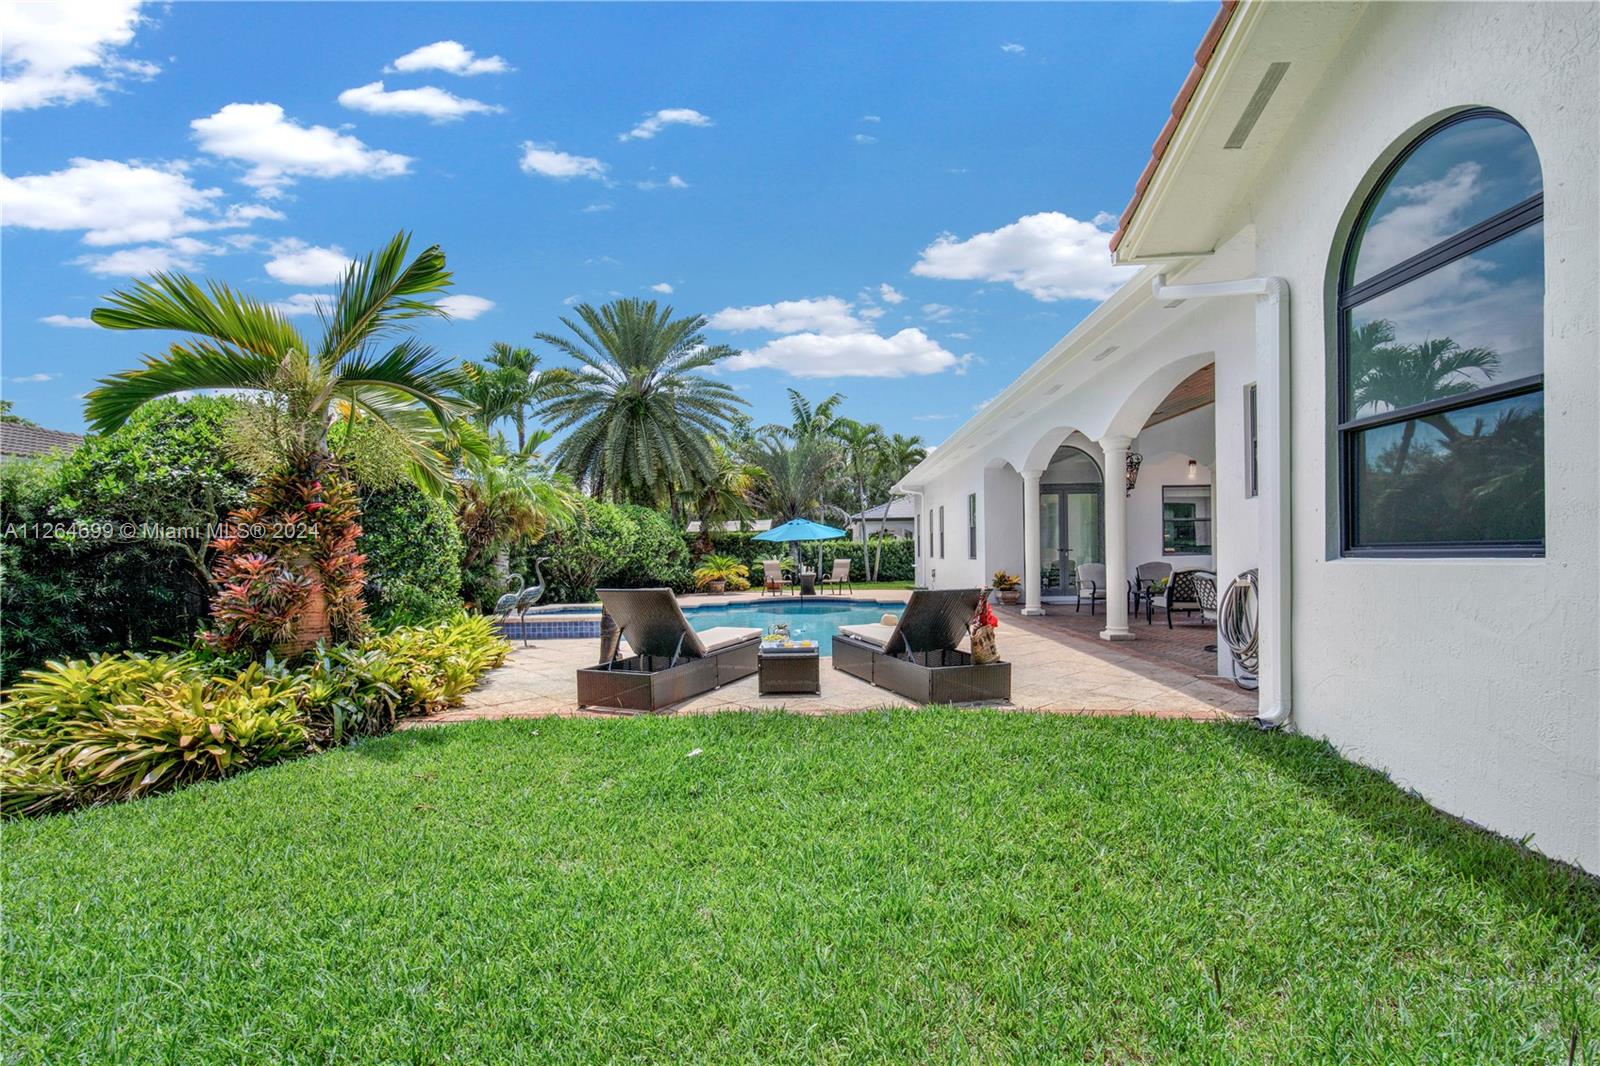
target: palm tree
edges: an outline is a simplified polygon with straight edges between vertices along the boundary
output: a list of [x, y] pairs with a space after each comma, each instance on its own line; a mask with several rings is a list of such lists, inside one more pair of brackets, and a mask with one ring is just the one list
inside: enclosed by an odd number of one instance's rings
[[837, 446], [832, 440], [818, 436], [791, 440], [779, 428], [769, 428], [756, 436], [748, 448], [747, 457], [764, 475], [753, 493], [762, 510], [777, 522], [810, 515], [821, 515], [822, 499], [829, 473], [837, 457]]
[[461, 380], [456, 390], [455, 395], [471, 418], [487, 436], [495, 422], [513, 415], [518, 403], [518, 378], [498, 367], [488, 366], [471, 361], [463, 361], [460, 368]]
[[702, 525], [698, 546], [701, 555], [714, 551], [712, 528], [731, 520], [745, 521], [755, 516], [749, 502], [765, 474], [761, 467], [746, 461], [721, 442], [713, 440], [711, 444], [715, 466], [712, 477], [689, 488], [688, 505]]
[[565, 478], [546, 469], [540, 463], [519, 454], [466, 457], [457, 514], [466, 549], [462, 569], [469, 569], [493, 550], [502, 553], [516, 543], [536, 541], [548, 528], [566, 523], [575, 511], [574, 493]]
[[[891, 486], [924, 459], [928, 454], [920, 436], [908, 436], [896, 433], [883, 440], [879, 448], [877, 474]], [[879, 525], [877, 544], [874, 553], [873, 573], [880, 572], [882, 546], [888, 519], [887, 500]]]
[[[1351, 375], [1353, 382], [1352, 412], [1392, 410], [1472, 392], [1482, 387], [1482, 382], [1472, 379], [1472, 371], [1492, 380], [1501, 366], [1498, 354], [1491, 349], [1479, 347], [1463, 349], [1452, 338], [1426, 339], [1414, 345], [1394, 344], [1394, 327], [1385, 320], [1375, 320], [1358, 329], [1350, 341]], [[1395, 457], [1394, 472], [1399, 475], [1408, 459], [1417, 422], [1406, 421]], [[1447, 439], [1454, 439], [1460, 434], [1445, 416], [1424, 419]]]
[[[876, 459], [877, 450], [882, 440], [882, 428], [874, 424], [865, 424], [849, 418], [838, 418], [832, 422], [829, 431], [842, 447], [846, 472], [849, 476], [854, 493], [858, 514], [862, 514], [861, 529], [864, 554], [867, 541], [864, 513], [868, 506], [867, 483]], [[867, 568], [867, 581], [876, 580], [869, 562]]]
[[619, 299], [600, 308], [583, 303], [574, 308], [578, 321], [561, 318], [572, 336], [540, 332], [536, 337], [581, 364], [570, 383], [540, 409], [556, 431], [570, 430], [555, 452], [560, 467], [597, 497], [656, 506], [673, 499], [682, 488], [712, 478], [715, 465], [709, 438], [722, 435], [742, 401], [730, 386], [695, 373], [737, 353], [727, 345], [708, 346], [703, 333], [706, 321], [701, 315], [673, 319], [671, 307], [659, 308], [654, 300]]
[[795, 389], [790, 387], [787, 391], [789, 397], [792, 423], [790, 427], [770, 427], [785, 435], [797, 440], [827, 434], [835, 421], [834, 412], [845, 399], [844, 395], [836, 392], [814, 405]]
[[[240, 532], [221, 538], [213, 613], [219, 646], [298, 651], [320, 638], [356, 636], [364, 626], [362, 558], [355, 551], [359, 513], [354, 490], [330, 458], [328, 431], [341, 406], [351, 419], [374, 419], [406, 455], [413, 478], [436, 494], [448, 492], [458, 373], [431, 348], [402, 333], [409, 320], [446, 313], [427, 297], [443, 291], [452, 282], [441, 250], [433, 245], [408, 261], [409, 236], [402, 231], [383, 248], [347, 269], [315, 347], [278, 311], [214, 281], [203, 285], [179, 273], [159, 273], [112, 294], [91, 316], [102, 327], [121, 330], [152, 329], [190, 334], [134, 370], [113, 374], [87, 395], [86, 418], [98, 433], [116, 430], [142, 405], [158, 397], [191, 390], [226, 389], [258, 394], [281, 470], [258, 484], [241, 515]], [[312, 531], [298, 540], [256, 536], [256, 522], [305, 523]]]
[[158, 273], [106, 298], [109, 306], [95, 309], [90, 317], [101, 327], [120, 330], [161, 330], [191, 334], [193, 339], [172, 343], [163, 355], [145, 357], [142, 368], [111, 375], [87, 395], [86, 418], [95, 432], [109, 432], [121, 426], [141, 405], [162, 396], [195, 390], [224, 389], [261, 394], [279, 419], [278, 441], [286, 469], [301, 469], [328, 455], [328, 433], [339, 400], [357, 413], [383, 422], [406, 452], [415, 478], [426, 488], [441, 492], [448, 485], [449, 463], [444, 433], [460, 409], [452, 395], [460, 376], [435, 350], [407, 335], [387, 341], [406, 321], [427, 316], [448, 317], [443, 309], [422, 297], [445, 291], [452, 279], [439, 246], [430, 246], [407, 263], [410, 235], [400, 232], [381, 250], [348, 267], [315, 348], [281, 313], [218, 282], [199, 283], [180, 273]]
[[527, 451], [527, 418], [530, 408], [537, 407], [558, 395], [575, 380], [573, 373], [565, 368], [539, 369], [540, 357], [529, 348], [512, 346], [503, 342], [494, 342], [487, 362], [502, 372], [499, 379], [507, 391], [507, 398], [511, 405], [509, 413], [517, 429], [517, 447], [519, 452]]

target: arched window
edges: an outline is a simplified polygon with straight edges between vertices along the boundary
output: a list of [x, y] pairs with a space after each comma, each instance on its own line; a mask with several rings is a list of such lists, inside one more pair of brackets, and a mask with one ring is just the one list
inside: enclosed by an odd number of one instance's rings
[[1543, 407], [1543, 203], [1540, 170], [1532, 142], [1523, 128], [1502, 113], [1481, 109], [1457, 114], [1429, 129], [1389, 167], [1364, 206], [1342, 262], [1338, 299], [1339, 421], [1342, 546], [1346, 555], [1542, 555], [1544, 538]]

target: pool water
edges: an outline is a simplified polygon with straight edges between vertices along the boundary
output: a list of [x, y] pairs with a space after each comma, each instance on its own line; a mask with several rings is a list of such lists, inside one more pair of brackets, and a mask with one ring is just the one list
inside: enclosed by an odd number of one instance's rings
[[684, 607], [685, 616], [697, 631], [719, 626], [756, 627], [767, 633], [774, 622], [788, 622], [791, 640], [817, 640], [820, 655], [831, 656], [831, 641], [840, 626], [879, 622], [885, 613], [900, 614], [904, 604], [892, 601], [779, 601]]

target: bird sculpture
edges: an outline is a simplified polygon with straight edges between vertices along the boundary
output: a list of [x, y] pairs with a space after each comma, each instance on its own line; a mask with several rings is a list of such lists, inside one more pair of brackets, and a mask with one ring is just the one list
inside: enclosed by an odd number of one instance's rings
[[519, 574], [509, 574], [508, 579], [508, 584], [511, 590], [500, 596], [495, 603], [493, 614], [499, 617], [502, 622], [508, 622], [510, 614], [514, 611], [521, 592], [523, 577]]
[[541, 562], [548, 561], [548, 557], [541, 557], [534, 560], [535, 571], [537, 580], [535, 584], [521, 590], [515, 601], [514, 608], [519, 614], [525, 647], [527, 644], [526, 615], [539, 601], [546, 589], [546, 582], [542, 574]]

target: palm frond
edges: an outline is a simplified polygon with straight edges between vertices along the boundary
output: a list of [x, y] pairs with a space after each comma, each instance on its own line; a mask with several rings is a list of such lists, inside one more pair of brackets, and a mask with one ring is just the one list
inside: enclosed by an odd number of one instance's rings
[[116, 373], [100, 380], [100, 386], [87, 394], [85, 418], [95, 432], [109, 432], [119, 427], [143, 404], [157, 398], [175, 393], [208, 389], [229, 389], [274, 392], [279, 363], [275, 360], [261, 355], [235, 351], [202, 342], [174, 344], [163, 357], [146, 356], [142, 368]]

